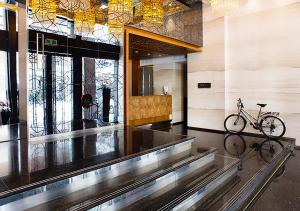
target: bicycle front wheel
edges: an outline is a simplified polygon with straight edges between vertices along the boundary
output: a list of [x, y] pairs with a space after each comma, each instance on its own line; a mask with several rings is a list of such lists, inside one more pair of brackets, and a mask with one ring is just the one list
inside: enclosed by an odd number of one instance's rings
[[261, 130], [263, 134], [271, 138], [275, 138], [277, 139], [281, 137], [285, 134], [286, 130], [286, 127], [283, 121], [279, 118], [278, 117], [269, 115], [263, 118], [260, 123]]
[[282, 152], [284, 147], [282, 143], [279, 141], [275, 139], [276, 140], [268, 139], [270, 140], [265, 140], [261, 145], [259, 152], [261, 157], [264, 161], [268, 163], [277, 155], [281, 152]]
[[231, 114], [225, 119], [224, 124], [225, 129], [230, 133], [232, 133], [236, 134], [242, 132], [246, 126], [246, 121], [244, 117], [237, 114]]

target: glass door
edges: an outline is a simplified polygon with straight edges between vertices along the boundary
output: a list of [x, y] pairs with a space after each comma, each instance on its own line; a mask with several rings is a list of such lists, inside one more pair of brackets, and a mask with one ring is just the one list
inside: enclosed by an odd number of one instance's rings
[[54, 125], [56, 133], [61, 132], [65, 132], [70, 131], [72, 116], [73, 99], [72, 76], [73, 67], [72, 64], [72, 57], [53, 56], [52, 58], [53, 64], [52, 62], [53, 92], [53, 115]]
[[115, 60], [101, 59], [84, 58], [83, 80], [83, 95], [87, 94], [91, 96], [93, 100], [93, 104], [91, 108], [87, 108], [83, 109], [83, 118], [88, 119], [97, 119], [99, 122], [104, 124], [110, 122], [118, 122], [119, 93], [118, 91], [119, 87], [118, 80], [118, 61]]

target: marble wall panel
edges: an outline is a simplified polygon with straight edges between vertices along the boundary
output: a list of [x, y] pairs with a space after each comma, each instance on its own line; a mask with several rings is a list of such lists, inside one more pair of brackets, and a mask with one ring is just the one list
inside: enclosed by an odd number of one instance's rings
[[[203, 52], [191, 54], [188, 55], [188, 126], [193, 127], [215, 129], [223, 130], [223, 124], [225, 104], [225, 56], [224, 27], [224, 17], [217, 17], [214, 19], [206, 20], [203, 24], [203, 37], [204, 41]], [[213, 86], [209, 89], [198, 89], [198, 83], [211, 83]], [[205, 7], [204, 11], [208, 9]]]
[[153, 72], [153, 81], [154, 95], [162, 95], [163, 93], [163, 87], [168, 85], [169, 89], [169, 94], [172, 95], [172, 123], [175, 123], [182, 122], [184, 118], [183, 113], [184, 108], [183, 107], [183, 65], [180, 63], [164, 63], [160, 64], [157, 64], [153, 66], [154, 71]]
[[[265, 110], [280, 112], [287, 125], [287, 136], [298, 138], [297, 144], [300, 145], [300, 131], [299, 127], [300, 117], [300, 6], [300, 0], [252, 0], [250, 1], [242, 1], [241, 6], [237, 11], [225, 16], [223, 24], [213, 24], [220, 20], [220, 17], [213, 17], [209, 11], [209, 7], [204, 8], [204, 52], [188, 56], [189, 88], [189, 126], [217, 129], [222, 129], [224, 116], [236, 110], [236, 100], [240, 97], [244, 100], [245, 106], [251, 113], [256, 114], [258, 108], [256, 103], [267, 103], [268, 105]], [[207, 79], [214, 79], [213, 83], [220, 88], [213, 87], [207, 91], [195, 89], [196, 80]], [[222, 72], [222, 55], [224, 64], [224, 95], [222, 95], [221, 76], [210, 72], [218, 70]], [[219, 35], [211, 35], [224, 30], [221, 38], [224, 42], [224, 48], [219, 48], [218, 53], [212, 48], [217, 46], [212, 43], [220, 43]], [[224, 101], [224, 109], [222, 114], [216, 104], [217, 100]], [[251, 127], [247, 127], [245, 131], [256, 132]], [[213, 30], [208, 30], [208, 26], [215, 26]], [[211, 119], [211, 123], [205, 119]]]

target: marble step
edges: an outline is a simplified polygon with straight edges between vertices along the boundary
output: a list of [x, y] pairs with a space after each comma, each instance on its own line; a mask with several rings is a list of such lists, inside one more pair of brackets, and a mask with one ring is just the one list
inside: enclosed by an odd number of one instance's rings
[[211, 194], [217, 188], [226, 184], [226, 182], [235, 177], [238, 170], [239, 159], [237, 159], [211, 154], [210, 157], [213, 158], [215, 169], [204, 169], [205, 165], [207, 165], [207, 160], [198, 159], [188, 164], [182, 165], [167, 174], [152, 178], [152, 179], [141, 183], [131, 187], [127, 187], [127, 192], [117, 193], [117, 192], [113, 194], [89, 203], [79, 205], [70, 210], [88, 210], [86, 209], [96, 210], [157, 210], [162, 208], [175, 200], [184, 196], [192, 189], [201, 185], [202, 191], [201, 196], [205, 196]]
[[[94, 176], [94, 174], [103, 174], [107, 172], [112, 171], [116, 168], [116, 175], [120, 175], [125, 172], [129, 172], [137, 168], [142, 167], [151, 163], [161, 161], [178, 156], [178, 154], [188, 152], [190, 151], [192, 147], [193, 139], [184, 139], [186, 140], [181, 140], [167, 144], [139, 153], [127, 156], [121, 156], [120, 158], [111, 160], [106, 162], [102, 162], [96, 165], [62, 174], [58, 176], [53, 176], [46, 179], [37, 180], [31, 183], [31, 178], [25, 175], [22, 177], [18, 177], [17, 183], [21, 183], [17, 186], [4, 191], [0, 192], [0, 204], [1, 206], [1, 199], [18, 194], [20, 198], [22, 194], [27, 196], [37, 192], [43, 192], [56, 184], [60, 186], [64, 183], [68, 184], [72, 180], [77, 180], [84, 175], [85, 177]], [[14, 183], [13, 180], [8, 182]]]
[[240, 210], [245, 210], [250, 208], [264, 190], [266, 188], [267, 188], [271, 181], [279, 175], [281, 171], [281, 169], [292, 155], [293, 153], [293, 146], [287, 144], [283, 150], [278, 153], [263, 167], [239, 190], [230, 198], [223, 204], [224, 205], [217, 210], [221, 211]]
[[216, 151], [215, 149], [203, 149], [197, 148], [197, 150], [192, 148], [192, 141], [187, 141], [182, 143], [176, 144], [168, 148], [163, 148], [136, 158], [116, 163], [110, 166], [69, 178], [52, 183], [0, 199], [1, 208], [6, 210], [27, 209], [37, 209], [39, 210], [44, 208], [59, 209], [63, 209], [88, 200], [92, 200], [93, 198], [102, 197], [107, 194], [138, 182], [140, 180], [144, 180], [150, 176], [159, 175], [163, 174], [169, 170], [201, 158], [205, 159], [209, 155], [214, 155]]

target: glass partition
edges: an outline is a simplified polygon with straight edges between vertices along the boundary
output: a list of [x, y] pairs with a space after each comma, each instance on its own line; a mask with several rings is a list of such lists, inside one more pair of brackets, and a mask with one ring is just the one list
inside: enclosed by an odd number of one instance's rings
[[0, 76], [1, 80], [0, 87], [0, 102], [7, 102], [8, 98], [8, 89], [7, 84], [8, 80], [7, 71], [7, 53], [3, 51], [0, 51]]

